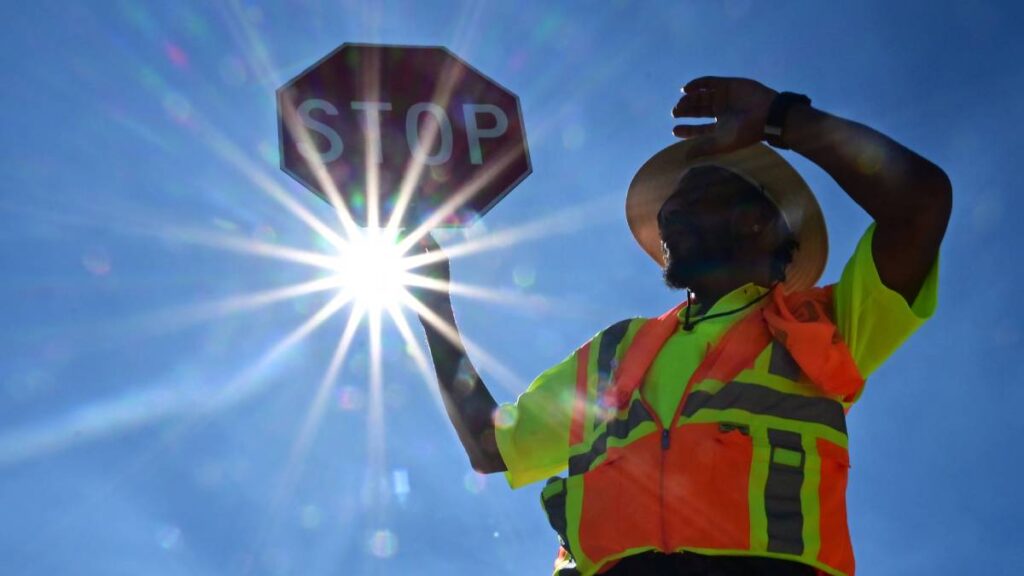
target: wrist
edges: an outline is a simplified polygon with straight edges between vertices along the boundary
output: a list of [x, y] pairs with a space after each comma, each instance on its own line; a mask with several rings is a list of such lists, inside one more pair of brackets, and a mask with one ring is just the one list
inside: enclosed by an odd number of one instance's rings
[[821, 146], [828, 132], [824, 127], [824, 123], [828, 117], [827, 114], [809, 105], [799, 105], [793, 107], [787, 116], [783, 132], [786, 148], [802, 154], [812, 145]]
[[[449, 323], [453, 323], [454, 315], [450, 295], [446, 294], [433, 294], [429, 297], [420, 297], [419, 300], [424, 307], [435, 316], [439, 317], [440, 319]], [[422, 313], [417, 315], [424, 326], [428, 326], [429, 322]]]
[[794, 109], [810, 106], [811, 100], [806, 95], [786, 91], [777, 92], [770, 105], [766, 117], [763, 130], [763, 139], [771, 146], [782, 149], [791, 149], [787, 132], [788, 117]]

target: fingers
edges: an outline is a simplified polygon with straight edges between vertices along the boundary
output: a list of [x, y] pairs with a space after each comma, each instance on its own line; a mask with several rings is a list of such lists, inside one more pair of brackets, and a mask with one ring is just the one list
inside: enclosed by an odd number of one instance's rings
[[[431, 232], [423, 236], [417, 243], [422, 256], [416, 257], [416, 265], [411, 268], [425, 267], [430, 268], [440, 266], [447, 269], [449, 260], [448, 256], [438, 243]], [[447, 270], [443, 273], [447, 277]]]
[[[672, 110], [672, 116], [676, 118], [689, 117], [716, 117], [715, 104], [715, 89], [721, 86], [725, 79], [713, 76], [704, 76], [692, 80], [683, 86], [684, 95], [680, 99]], [[678, 137], [690, 138], [715, 134], [717, 123], [686, 125], [678, 125], [673, 128], [673, 134]]]
[[725, 83], [728, 79], [712, 76], [703, 76], [690, 81], [681, 89], [684, 93], [671, 112], [674, 117], [711, 117], [715, 116], [716, 99], [721, 108], [722, 98], [726, 91]]
[[420, 246], [430, 251], [437, 250], [439, 246], [434, 237], [432, 233], [427, 233], [421, 237], [421, 239], [417, 242]]
[[688, 93], [705, 90], [714, 90], [722, 85], [726, 80], [725, 78], [713, 76], [703, 76], [694, 79], [685, 84], [682, 89], [683, 92]]
[[672, 116], [677, 118], [682, 117], [715, 117], [712, 94], [708, 92], [696, 92], [682, 96], [671, 112]]
[[432, 231], [431, 233], [424, 234], [416, 243], [420, 250], [424, 253], [432, 253], [443, 252], [440, 246], [434, 237]]
[[688, 125], [678, 125], [673, 128], [673, 135], [678, 137], [687, 138], [713, 134], [716, 126], [715, 122], [710, 124]]

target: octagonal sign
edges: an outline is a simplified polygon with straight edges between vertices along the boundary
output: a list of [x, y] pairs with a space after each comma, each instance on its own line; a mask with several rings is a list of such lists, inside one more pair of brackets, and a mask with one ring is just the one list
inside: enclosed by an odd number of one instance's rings
[[532, 171], [518, 98], [445, 48], [346, 43], [277, 90], [281, 168], [325, 201], [337, 196], [360, 226], [381, 226], [388, 222], [398, 206], [404, 205], [399, 226], [407, 229], [435, 214], [446, 216], [436, 223], [442, 226], [466, 226], [488, 211]]

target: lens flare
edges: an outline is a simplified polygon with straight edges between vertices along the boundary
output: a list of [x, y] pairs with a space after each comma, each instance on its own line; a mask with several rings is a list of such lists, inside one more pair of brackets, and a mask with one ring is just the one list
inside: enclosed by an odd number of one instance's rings
[[370, 311], [380, 311], [401, 301], [406, 293], [407, 273], [403, 255], [397, 245], [397, 237], [378, 229], [371, 228], [350, 239], [348, 247], [339, 254], [336, 265], [336, 279], [341, 290], [351, 293], [356, 303]]
[[[296, 433], [266, 525], [258, 532], [256, 548], [274, 538], [278, 517], [287, 512], [309, 531], [325, 525], [332, 516], [313, 505], [289, 506], [321, 422], [329, 417], [366, 419], [368, 486], [388, 489], [371, 491], [370, 503], [375, 511], [368, 543], [369, 553], [383, 559], [396, 555], [399, 543], [382, 511], [393, 499], [402, 505], [411, 495], [410, 471], [387, 463], [385, 403], [396, 383], [385, 379], [394, 364], [384, 361], [389, 347], [401, 344], [430, 394], [439, 416], [447, 418], [423, 338], [407, 319], [410, 314], [448, 338], [458, 338], [489, 381], [519, 392], [525, 381], [417, 298], [426, 291], [446, 291], [456, 296], [503, 305], [524, 305], [536, 311], [564, 315], [568, 302], [553, 303], [538, 294], [538, 271], [525, 263], [514, 270], [508, 288], [475, 286], [427, 277], [416, 270], [435, 262], [508, 249], [516, 244], [610, 221], [620, 212], [618, 195], [595, 196], [595, 200], [560, 212], [539, 211], [545, 215], [511, 228], [477, 224], [462, 237], [453, 235], [444, 253], [421, 253], [416, 244], [500, 174], [512, 156], [498, 157], [472, 180], [453, 187], [447, 201], [413, 230], [398, 230], [423, 178], [445, 179], [445, 172], [416, 158], [400, 176], [398, 190], [381, 191], [374, 146], [367, 146], [367, 181], [357, 197], [366, 207], [369, 222], [380, 228], [359, 229], [336, 183], [321, 163], [313, 171], [331, 206], [327, 220], [316, 215], [305, 198], [284, 187], [275, 173], [278, 153], [268, 139], [228, 137], [202, 99], [140, 61], [138, 81], [176, 129], [208, 152], [252, 190], [256, 200], [307, 226], [316, 240], [302, 247], [281, 223], [268, 224], [249, 237], [235, 221], [214, 216], [199, 224], [171, 225], [163, 217], [132, 221], [129, 231], [180, 246], [201, 247], [308, 269], [309, 276], [285, 285], [253, 286], [250, 291], [149, 311], [140, 318], [117, 318], [102, 326], [116, 338], [93, 338], [105, 342], [135, 340], [290, 303], [305, 316], [294, 330], [280, 336], [264, 353], [245, 363], [216, 386], [182, 385], [177, 374], [132, 395], [101, 399], [38, 426], [0, 433], [0, 467], [164, 420], [180, 420], [182, 429], [197, 426], [282, 380], [269, 377], [284, 358], [318, 329], [328, 331], [336, 314], [349, 314], [336, 343]], [[212, 72], [226, 87], [250, 84], [275, 89], [283, 83], [279, 71], [295, 67], [276, 64], [258, 26], [260, 14], [237, 0], [224, 3], [225, 20], [239, 56], [226, 56]], [[186, 42], [158, 40], [159, 28], [142, 9], [133, 13], [137, 26], [162, 47], [167, 62], [179, 73], [198, 70], [197, 52]], [[576, 151], [593, 139], [571, 118], [554, 117], [532, 130], [531, 145], [549, 137]], [[166, 151], [174, 144], [145, 117], [110, 108], [111, 125]], [[485, 34], [483, 4], [477, 3], [458, 16], [451, 45], [456, 52], [466, 51]], [[120, 272], [120, 261], [97, 249], [80, 257], [86, 273], [101, 277]], [[123, 214], [105, 212], [102, 206], [88, 206], [73, 214], [48, 214], [88, 225], [124, 221]], [[547, 97], [553, 85], [563, 89], [564, 76], [550, 71], [530, 87], [529, 101]], [[187, 533], [170, 524], [159, 531], [156, 542], [168, 550], [188, 545]], [[575, 91], [589, 91], [633, 59], [627, 52]], [[445, 107], [459, 78], [445, 72], [433, 100]], [[208, 467], [198, 473], [202, 486], [226, 483], [225, 471]], [[466, 489], [475, 494], [485, 490], [485, 477], [471, 473], [464, 479]], [[381, 325], [388, 319], [397, 330], [401, 340], [386, 342]], [[500, 410], [494, 417], [498, 426], [511, 426], [517, 414]], [[523, 49], [512, 56], [511, 69], [521, 68], [531, 53]], [[302, 126], [286, 125], [308, 144], [310, 136]], [[423, 142], [428, 150], [439, 134], [428, 129]], [[324, 290], [338, 293], [321, 306], [315, 304]], [[364, 21], [379, 22], [375, 9], [365, 7]], [[350, 374], [362, 371], [366, 379], [340, 378], [346, 366]], [[369, 331], [369, 347], [357, 340], [362, 327]], [[382, 207], [392, 215], [382, 222]]]

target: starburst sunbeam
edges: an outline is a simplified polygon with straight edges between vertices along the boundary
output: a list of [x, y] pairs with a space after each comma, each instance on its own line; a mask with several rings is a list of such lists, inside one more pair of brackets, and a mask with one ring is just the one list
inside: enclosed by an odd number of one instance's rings
[[357, 331], [365, 314], [365, 309], [357, 306], [351, 313], [326, 370], [319, 384], [315, 395], [308, 409], [300, 430], [293, 444], [285, 467], [272, 511], [271, 517], [276, 518], [282, 509], [290, 501], [295, 484], [301, 476], [305, 465], [305, 459], [317, 432], [337, 377], [343, 366]]
[[404, 261], [411, 269], [433, 263], [443, 258], [453, 259], [494, 249], [505, 249], [519, 243], [552, 235], [570, 233], [591, 225], [604, 223], [613, 220], [615, 211], [611, 205], [611, 200], [618, 202], [618, 198], [608, 195], [585, 204], [562, 210], [550, 215], [530, 221], [516, 227], [490, 233], [486, 236], [460, 242], [444, 248], [443, 254], [429, 252], [406, 257]]
[[[258, 373], [288, 350], [302, 340], [352, 300], [352, 295], [343, 292], [336, 295], [309, 318], [280, 341], [247, 371], [246, 375], [251, 372]], [[245, 392], [240, 383], [244, 383], [246, 379], [242, 378], [235, 381], [221, 389], [216, 396], [218, 403], [233, 400]]]
[[318, 386], [316, 394], [303, 421], [303, 426], [293, 446], [288, 468], [295, 466], [301, 467], [302, 461], [317, 430], [333, 386], [337, 377], [343, 366], [349, 350], [365, 313], [365, 308], [357, 307], [351, 313], [326, 371]]
[[[305, 282], [186, 306], [157, 317], [171, 323], [189, 323], [261, 307], [326, 290], [337, 290], [337, 294], [227, 385], [208, 397], [190, 420], [199, 421], [209, 408], [233, 403], [257, 390], [256, 380], [270, 365], [350, 303], [354, 305], [293, 442], [272, 513], [276, 519], [303, 473], [306, 456], [320, 428], [327, 402], [362, 326], [367, 328], [369, 361], [367, 420], [368, 488], [373, 492], [369, 501], [376, 526], [386, 526], [387, 472], [385, 401], [395, 383], [384, 378], [384, 334], [381, 326], [387, 314], [441, 414], [445, 409], [425, 349], [415, 336], [404, 313], [413, 310], [425, 324], [454, 340], [455, 329], [410, 293], [410, 289], [440, 291], [488, 302], [525, 305], [537, 311], [552, 308], [544, 296], [458, 282], [440, 281], [416, 272], [419, 267], [438, 261], [444, 254], [408, 254], [418, 242], [502, 174], [516, 157], [514, 150], [495, 154], [473, 178], [449, 191], [441, 205], [431, 210], [401, 239], [397, 237], [409, 210], [420, 210], [413, 203], [429, 165], [427, 153], [438, 143], [440, 124], [426, 122], [401, 176], [380, 173], [381, 136], [370, 132], [379, 126], [366, 116], [363, 167], [366, 178], [364, 191], [341, 190], [315, 147], [315, 136], [296, 114], [283, 114], [282, 126], [306, 152], [309, 178], [331, 206], [337, 219], [321, 219], [301, 199], [276, 182], [266, 166], [193, 110], [186, 125], [198, 140], [260, 192], [316, 233], [330, 247], [310, 250], [227, 235], [165, 229], [164, 235], [183, 242], [308, 266], [317, 274], [328, 274]], [[469, 239], [445, 249], [450, 259], [511, 246], [550, 234], [574, 230], [591, 221], [580, 207], [483, 238]], [[232, 0], [226, 5], [237, 41], [257, 79], [265, 85], [280, 86], [281, 82], [261, 33], [240, 1]], [[517, 391], [523, 380], [474, 342], [460, 340], [482, 369], [493, 373], [498, 383]], [[431, 101], [445, 108], [450, 104], [462, 70], [449, 66], [436, 86]], [[380, 88], [379, 66], [364, 67], [363, 92], [369, 101], [377, 101]], [[457, 28], [461, 37], [479, 33], [480, 6], [462, 13]], [[365, 211], [351, 201], [353, 194], [365, 195]], [[355, 220], [366, 215], [365, 229]], [[381, 189], [398, 182], [397, 189]]]
[[167, 309], [125, 321], [124, 326], [137, 330], [150, 331], [161, 333], [189, 326], [245, 311], [249, 311], [299, 297], [338, 288], [340, 283], [337, 277], [332, 276], [271, 289], [231, 296], [217, 300]]
[[464, 296], [478, 300], [506, 304], [517, 305], [540, 311], [551, 307], [551, 302], [548, 298], [538, 295], [531, 295], [505, 290], [500, 290], [453, 281], [445, 281], [414, 274], [407, 274], [403, 277], [405, 286], [424, 288], [438, 292], [447, 292], [451, 294]]
[[[437, 122], [428, 124], [426, 135], [416, 153], [411, 156], [408, 167], [403, 175], [393, 211], [386, 226], [388, 230], [393, 232], [397, 231], [416, 188], [420, 182], [427, 163], [427, 156], [425, 151], [433, 148], [440, 130], [440, 126]], [[431, 101], [444, 108], [449, 104], [454, 88], [461, 76], [462, 68], [456, 68], [449, 62], [442, 71], [440, 80]]]
[[231, 34], [239, 45], [240, 52], [246, 55], [247, 64], [255, 71], [258, 79], [264, 86], [275, 87], [280, 85], [280, 79], [271, 61], [267, 45], [263, 40], [255, 26], [253, 26], [245, 8], [239, 0], [231, 0], [221, 5], [228, 13], [225, 19], [229, 26]]
[[175, 228], [166, 228], [153, 233], [170, 240], [191, 243], [231, 251], [243, 253], [308, 265], [328, 270], [334, 270], [337, 266], [337, 258], [328, 255], [232, 235], [214, 232], [206, 230]]
[[187, 418], [181, 425], [182, 429], [198, 426], [204, 416], [233, 405], [263, 389], [267, 384], [263, 378], [269, 367], [305, 338], [350, 301], [349, 295], [339, 294], [323, 305], [317, 312], [279, 340], [251, 364], [213, 393], [205, 386], [184, 386], [176, 385], [160, 386], [125, 397], [85, 405], [59, 418], [32, 427], [5, 433], [0, 438], [0, 466], [56, 451], [77, 443], [104, 437], [159, 420], [181, 415]]
[[510, 369], [489, 353], [464, 336], [459, 334], [453, 326], [416, 298], [411, 295], [403, 299], [403, 303], [414, 311], [425, 321], [438, 331], [443, 336], [453, 343], [461, 342], [472, 355], [480, 367], [493, 371], [498, 378], [498, 382], [512, 391], [518, 389], [521, 385], [523, 380]]
[[404, 253], [409, 250], [428, 233], [439, 225], [449, 216], [466, 204], [466, 202], [491, 180], [501, 173], [512, 162], [517, 158], [516, 150], [509, 149], [501, 155], [487, 168], [481, 170], [465, 184], [457, 189], [418, 226], [409, 233], [401, 242], [400, 248]]
[[[380, 227], [380, 177], [381, 135], [379, 129], [379, 123], [370, 121], [370, 114], [365, 114], [364, 119], [365, 148], [364, 161], [364, 167], [367, 178], [366, 187], [366, 221], [368, 227]], [[362, 79], [363, 89], [368, 102], [375, 103], [379, 102], [380, 94], [380, 69], [379, 54], [375, 52], [370, 52], [364, 70]]]
[[321, 190], [325, 191], [327, 198], [344, 230], [349, 236], [358, 234], [358, 226], [341, 195], [336, 184], [328, 172], [313, 142], [308, 129], [296, 116], [294, 102], [287, 91], [284, 95], [285, 102], [283, 118], [287, 129], [295, 139], [300, 149], [305, 151], [304, 157], [308, 166], [311, 170]]
[[284, 207], [291, 213], [340, 250], [344, 249], [346, 243], [342, 237], [298, 202], [295, 198], [276, 183], [254, 162], [248, 159], [242, 151], [223, 134], [209, 126], [201, 125], [203, 131], [208, 138], [207, 145], [211, 150], [237, 169], [241, 174], [258, 188]]
[[411, 327], [399, 308], [395, 305], [387, 308], [388, 313], [399, 332], [405, 344], [406, 349], [412, 358], [417, 369], [434, 401], [435, 407], [442, 417], [446, 414], [443, 399], [437, 386], [435, 386], [435, 376], [419, 340], [413, 335]]
[[[387, 460], [386, 447], [386, 428], [384, 420], [383, 399], [382, 356], [381, 309], [369, 310], [367, 327], [369, 334], [370, 372], [368, 411], [367, 420], [367, 439], [368, 469], [373, 487], [382, 487]], [[376, 489], [371, 500], [374, 504], [375, 520], [379, 525], [383, 524], [385, 511], [383, 504], [387, 501]]]

